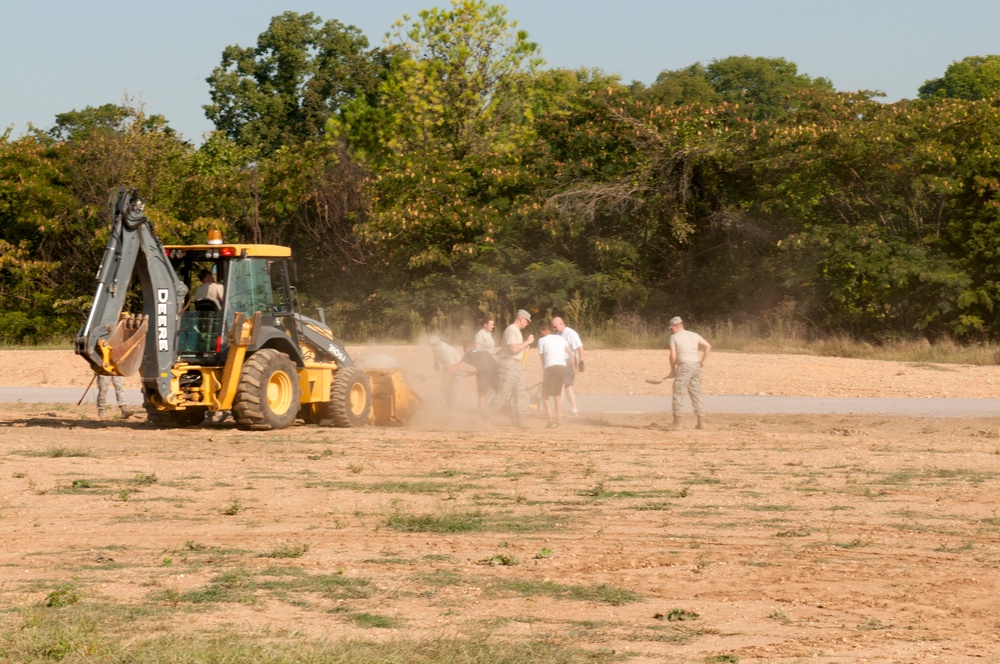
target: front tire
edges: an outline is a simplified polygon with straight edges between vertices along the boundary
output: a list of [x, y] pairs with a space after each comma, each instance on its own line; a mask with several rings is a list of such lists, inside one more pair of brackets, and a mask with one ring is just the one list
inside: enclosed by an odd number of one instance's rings
[[232, 411], [239, 427], [257, 430], [283, 429], [293, 425], [300, 406], [301, 392], [298, 373], [295, 365], [288, 356], [275, 349], [262, 349], [253, 354], [244, 364], [233, 405]]
[[371, 386], [369, 377], [359, 367], [343, 367], [335, 373], [331, 387], [329, 402], [316, 405], [317, 419], [322, 426], [333, 426], [343, 428], [351, 428], [363, 426], [368, 423], [371, 406]]

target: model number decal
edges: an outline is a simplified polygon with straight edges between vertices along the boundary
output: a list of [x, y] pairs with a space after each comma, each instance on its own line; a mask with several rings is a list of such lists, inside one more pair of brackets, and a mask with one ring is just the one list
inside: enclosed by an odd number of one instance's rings
[[333, 344], [328, 344], [328, 352], [336, 358], [342, 363], [346, 363], [346, 357], [342, 351]]
[[169, 299], [169, 289], [161, 288], [157, 290], [156, 322], [157, 338], [157, 351], [169, 351], [167, 306]]

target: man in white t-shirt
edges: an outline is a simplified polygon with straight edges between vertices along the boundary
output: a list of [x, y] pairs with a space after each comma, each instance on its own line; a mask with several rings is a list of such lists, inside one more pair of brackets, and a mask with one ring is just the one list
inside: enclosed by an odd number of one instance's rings
[[711, 351], [711, 344], [698, 334], [684, 329], [683, 319], [675, 317], [668, 321], [672, 334], [670, 338], [670, 354], [671, 372], [674, 376], [672, 405], [673, 415], [672, 427], [676, 430], [680, 428], [684, 391], [689, 394], [697, 419], [696, 429], [704, 429], [704, 412], [701, 401], [700, 388], [701, 371]]
[[567, 366], [565, 381], [565, 393], [570, 409], [570, 414], [574, 416], [578, 415], [577, 405], [573, 388], [576, 373], [583, 373], [584, 367], [583, 355], [584, 351], [582, 340], [577, 332], [566, 325], [561, 317], [554, 317], [551, 322], [553, 331], [566, 340], [572, 352], [571, 362]]
[[531, 317], [529, 312], [522, 309], [517, 311], [514, 322], [504, 331], [499, 352], [499, 368], [497, 389], [490, 401], [487, 410], [488, 418], [510, 402], [515, 426], [524, 427], [528, 411], [524, 377], [523, 363], [525, 350], [534, 342], [534, 335], [529, 335], [527, 339], [523, 339], [522, 330], [530, 323]]
[[546, 427], [553, 428], [560, 426], [562, 414], [561, 398], [566, 378], [567, 366], [571, 363], [572, 351], [568, 342], [564, 337], [552, 333], [552, 325], [544, 323], [539, 328], [540, 336], [537, 347], [542, 365], [543, 381], [542, 379], [541, 395], [548, 421]]

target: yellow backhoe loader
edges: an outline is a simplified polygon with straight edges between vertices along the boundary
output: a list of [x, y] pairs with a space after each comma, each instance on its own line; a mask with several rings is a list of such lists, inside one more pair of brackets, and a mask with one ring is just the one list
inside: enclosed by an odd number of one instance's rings
[[[291, 249], [278, 245], [224, 243], [219, 232], [211, 232], [205, 245], [163, 246], [144, 212], [144, 203], [134, 189], [120, 188], [110, 199], [111, 233], [97, 276], [97, 291], [86, 322], [76, 337], [76, 351], [100, 374], [129, 376], [140, 370], [145, 408], [151, 421], [164, 426], [192, 426], [202, 423], [207, 413], [229, 410], [241, 428], [265, 430], [289, 427], [298, 419], [326, 426], [353, 427], [368, 424], [405, 424], [420, 403], [397, 369], [360, 369], [324, 322], [301, 315], [290, 279]], [[143, 313], [122, 313], [132, 276], [138, 277], [143, 303]], [[215, 285], [210, 297], [200, 297], [210, 289], [193, 289], [197, 275]]]

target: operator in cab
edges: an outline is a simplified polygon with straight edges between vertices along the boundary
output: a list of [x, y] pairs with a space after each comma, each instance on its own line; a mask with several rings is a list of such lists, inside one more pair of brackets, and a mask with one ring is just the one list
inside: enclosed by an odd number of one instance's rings
[[207, 269], [201, 269], [197, 275], [202, 284], [196, 290], [194, 299], [196, 311], [222, 311], [224, 292], [224, 288], [222, 284], [217, 282], [212, 272]]

